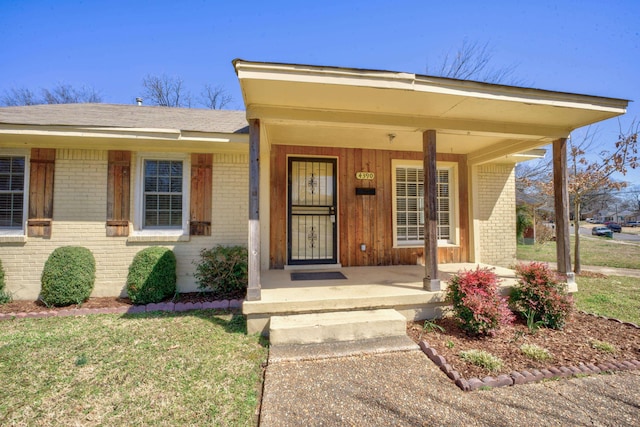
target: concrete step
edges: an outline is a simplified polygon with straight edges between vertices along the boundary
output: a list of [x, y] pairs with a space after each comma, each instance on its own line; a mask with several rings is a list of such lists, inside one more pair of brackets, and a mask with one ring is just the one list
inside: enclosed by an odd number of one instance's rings
[[375, 310], [331, 312], [278, 316], [271, 316], [269, 335], [271, 344], [304, 344], [343, 341], [353, 341], [383, 337], [402, 336], [406, 335], [406, 318], [393, 309], [379, 309]]
[[269, 348], [268, 365], [283, 362], [316, 360], [355, 356], [399, 352], [422, 352], [419, 346], [406, 335], [402, 336], [381, 337], [354, 341], [340, 341], [320, 343], [302, 344], [271, 344]]

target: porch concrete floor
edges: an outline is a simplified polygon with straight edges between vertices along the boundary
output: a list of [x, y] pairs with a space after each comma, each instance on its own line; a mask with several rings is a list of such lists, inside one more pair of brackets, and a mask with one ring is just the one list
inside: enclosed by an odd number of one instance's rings
[[[328, 280], [291, 281], [291, 270], [270, 270], [261, 272], [262, 293], [260, 301], [244, 301], [243, 312], [247, 317], [249, 333], [261, 332], [266, 334], [270, 317], [276, 315], [392, 308], [397, 310], [408, 319], [416, 320], [437, 317], [445, 304], [443, 291], [432, 292], [423, 290], [424, 267], [420, 265], [405, 265], [401, 266], [347, 267], [333, 270], [342, 272], [347, 279]], [[446, 282], [452, 275], [462, 270], [474, 269], [478, 266], [492, 268], [501, 280], [501, 286], [508, 287], [516, 283], [515, 273], [510, 269], [482, 264], [469, 263], [439, 264], [439, 277], [442, 283], [442, 289], [446, 289]]]

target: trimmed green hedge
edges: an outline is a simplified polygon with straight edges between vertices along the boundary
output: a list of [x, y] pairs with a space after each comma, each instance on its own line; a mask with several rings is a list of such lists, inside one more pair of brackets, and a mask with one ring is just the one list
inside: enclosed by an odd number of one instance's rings
[[64, 306], [83, 303], [88, 299], [93, 289], [95, 280], [95, 261], [90, 249], [77, 246], [67, 246], [55, 249], [50, 255], [45, 264], [41, 279], [42, 286], [40, 298], [47, 306]]
[[5, 290], [5, 278], [4, 269], [1, 260], [0, 261], [0, 304], [4, 304], [12, 301], [12, 297], [10, 293], [9, 292]]
[[141, 304], [156, 303], [176, 294], [176, 257], [172, 250], [162, 247], [150, 247], [142, 250], [136, 254], [129, 268], [126, 287], [128, 295], [132, 302], [136, 304]]

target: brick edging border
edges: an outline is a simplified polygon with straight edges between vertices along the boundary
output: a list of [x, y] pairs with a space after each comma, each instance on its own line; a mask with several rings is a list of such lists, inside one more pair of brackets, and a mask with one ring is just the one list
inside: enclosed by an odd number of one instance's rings
[[[541, 381], [545, 379], [563, 378], [580, 375], [590, 375], [605, 372], [640, 369], [640, 360], [601, 363], [597, 364], [581, 364], [577, 366], [561, 366], [557, 368], [524, 370], [512, 372], [508, 375], [502, 374], [496, 377], [488, 376], [482, 379], [476, 378], [465, 379], [432, 347], [425, 340], [421, 340], [419, 346], [426, 355], [463, 391], [474, 391], [484, 387], [502, 387]], [[597, 317], [639, 329], [640, 326], [630, 322], [624, 322], [620, 320], [582, 311], [580, 312], [584, 314]]]
[[55, 310], [35, 312], [19, 313], [0, 313], [0, 320], [10, 320], [16, 318], [37, 318], [54, 317], [79, 316], [93, 314], [132, 314], [157, 311], [182, 312], [205, 309], [237, 309], [242, 307], [243, 300], [232, 299], [234, 300], [221, 300], [217, 301], [176, 303], [171, 302], [163, 303], [152, 303], [144, 305], [139, 305], [105, 308], [78, 308], [63, 310]]

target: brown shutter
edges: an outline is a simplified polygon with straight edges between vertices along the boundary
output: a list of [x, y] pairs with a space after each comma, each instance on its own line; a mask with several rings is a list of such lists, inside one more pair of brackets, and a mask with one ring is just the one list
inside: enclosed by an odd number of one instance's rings
[[29, 207], [27, 227], [27, 235], [30, 237], [41, 237], [50, 238], [52, 225], [53, 213], [54, 174], [56, 149], [41, 149], [33, 148], [31, 151], [30, 166], [29, 201]]
[[108, 166], [107, 201], [107, 210], [106, 233], [108, 237], [128, 236], [129, 232], [130, 198], [130, 175], [131, 151], [109, 151]]
[[190, 205], [190, 235], [211, 236], [212, 182], [212, 172], [213, 154], [192, 154], [191, 159], [191, 182]]

